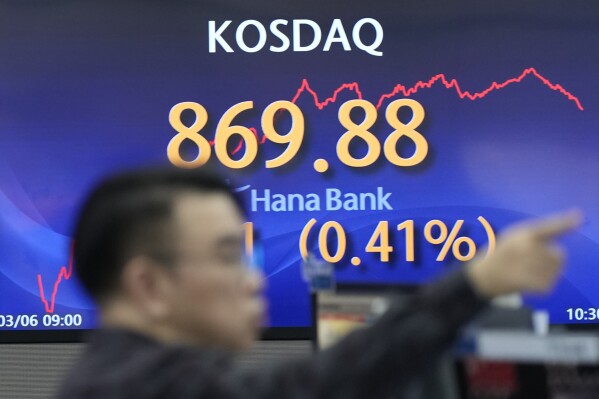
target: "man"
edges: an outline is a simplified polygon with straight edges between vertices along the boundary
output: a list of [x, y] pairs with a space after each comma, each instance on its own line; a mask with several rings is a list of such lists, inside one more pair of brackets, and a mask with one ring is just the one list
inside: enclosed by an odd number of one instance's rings
[[493, 296], [522, 291], [540, 292], [549, 289], [559, 273], [564, 256], [551, 242], [554, 237], [575, 227], [580, 216], [574, 213], [511, 228], [500, 240], [492, 257], [474, 260], [461, 271], [454, 273], [418, 295], [408, 309], [393, 307], [371, 327], [351, 334], [337, 345], [313, 357], [259, 370], [239, 370], [231, 364], [230, 353], [250, 347], [258, 335], [265, 307], [262, 299], [260, 277], [250, 273], [242, 263], [242, 206], [223, 181], [209, 174], [175, 169], [137, 171], [114, 177], [102, 183], [91, 195], [83, 208], [74, 236], [76, 273], [85, 288], [98, 303], [102, 326], [93, 336], [84, 355], [61, 389], [59, 398], [174, 398], [321, 398], [331, 399], [384, 398], [417, 376], [449, 346], [460, 328], [477, 314]]

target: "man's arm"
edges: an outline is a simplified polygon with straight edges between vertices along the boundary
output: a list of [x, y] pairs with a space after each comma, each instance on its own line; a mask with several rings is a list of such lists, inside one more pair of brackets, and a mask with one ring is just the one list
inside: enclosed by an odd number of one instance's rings
[[416, 377], [436, 360], [449, 346], [462, 326], [472, 319], [485, 304], [487, 299], [499, 295], [522, 291], [547, 291], [556, 279], [563, 263], [563, 252], [552, 243], [552, 238], [575, 227], [581, 217], [577, 214], [569, 214], [539, 222], [523, 224], [508, 230], [499, 242], [494, 254], [484, 259], [476, 259], [462, 271], [453, 274], [417, 294], [409, 307], [393, 307], [372, 326], [352, 333], [336, 345], [312, 358], [289, 363], [267, 370], [255, 370], [237, 371], [227, 367], [214, 371], [214, 378], [208, 386], [198, 387], [197, 397], [261, 398], [286, 398], [349, 399], [385, 397]]
[[[354, 331], [336, 345], [306, 361], [301, 361], [287, 369], [274, 370], [266, 384], [277, 388], [282, 397], [299, 398], [303, 397], [337, 399], [379, 398], [388, 396], [424, 373], [452, 343], [461, 327], [474, 317], [487, 303], [472, 288], [464, 272], [458, 272], [450, 275], [415, 296], [407, 306], [394, 306], [371, 327]], [[252, 379], [251, 373], [245, 377]]]

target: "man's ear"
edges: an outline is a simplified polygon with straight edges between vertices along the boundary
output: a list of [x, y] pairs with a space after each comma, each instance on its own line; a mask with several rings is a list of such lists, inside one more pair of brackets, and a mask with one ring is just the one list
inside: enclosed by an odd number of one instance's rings
[[168, 270], [147, 256], [137, 256], [129, 260], [124, 266], [121, 276], [121, 285], [123, 290], [123, 294], [129, 299], [137, 310], [153, 320], [159, 320], [168, 316], [170, 305], [170, 296], [173, 291], [172, 279], [168, 275]]

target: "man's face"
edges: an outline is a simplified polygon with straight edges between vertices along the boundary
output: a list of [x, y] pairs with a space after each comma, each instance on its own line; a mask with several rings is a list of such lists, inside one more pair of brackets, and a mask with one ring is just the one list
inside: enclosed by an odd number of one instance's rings
[[262, 285], [261, 276], [250, 272], [242, 262], [242, 218], [238, 209], [232, 200], [224, 194], [216, 193], [190, 193], [181, 196], [174, 204], [174, 225], [175, 237], [174, 252], [179, 257], [172, 271], [172, 280], [168, 293], [170, 315], [166, 321], [175, 327], [177, 331], [183, 338], [202, 345], [214, 345], [231, 349], [245, 349], [251, 346], [257, 337], [264, 318], [265, 305], [261, 295]]

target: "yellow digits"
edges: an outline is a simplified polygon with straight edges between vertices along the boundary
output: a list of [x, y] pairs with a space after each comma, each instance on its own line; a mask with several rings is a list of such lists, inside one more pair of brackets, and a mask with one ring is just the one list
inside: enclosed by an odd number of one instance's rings
[[[219, 160], [224, 166], [234, 169], [239, 169], [247, 167], [253, 162], [257, 155], [258, 147], [258, 142], [254, 133], [249, 128], [238, 125], [231, 125], [234, 118], [242, 112], [253, 108], [253, 101], [246, 101], [234, 105], [225, 112], [217, 125], [214, 145], [216, 154]], [[240, 135], [245, 145], [245, 151], [243, 156], [237, 160], [232, 159], [229, 154], [227, 148], [229, 139], [234, 135]]]
[[[350, 100], [343, 104], [339, 110], [339, 120], [342, 126], [348, 129], [340, 138], [337, 143], [337, 154], [339, 159], [346, 165], [353, 167], [364, 167], [373, 164], [379, 157], [381, 150], [381, 145], [377, 138], [368, 129], [372, 127], [376, 121], [377, 117], [377, 110], [373, 104], [365, 100]], [[355, 158], [350, 154], [349, 149], [350, 141], [357, 137], [366, 142], [368, 149], [367, 154], [362, 158]], [[355, 124], [352, 120], [350, 116], [351, 111], [357, 107], [362, 108], [366, 114], [361, 124]]]
[[[370, 130], [376, 123], [378, 115], [377, 109], [370, 101], [355, 99], [342, 104], [338, 112], [339, 123], [347, 130], [337, 141], [336, 150], [339, 160], [345, 165], [358, 168], [372, 165], [383, 152], [388, 162], [401, 167], [409, 167], [421, 163], [428, 155], [428, 143], [425, 137], [416, 130], [424, 120], [425, 112], [421, 104], [411, 99], [399, 99], [389, 103], [385, 114], [387, 122], [394, 130], [385, 140], [383, 145]], [[197, 168], [207, 163], [211, 156], [212, 150], [210, 142], [199, 132], [206, 126], [208, 119], [207, 111], [202, 105], [192, 102], [182, 102], [174, 106], [169, 112], [169, 122], [177, 133], [169, 142], [167, 148], [168, 159], [173, 165], [183, 168]], [[233, 120], [243, 112], [253, 109], [253, 101], [245, 101], [234, 105], [225, 112], [218, 122], [214, 142], [214, 151], [219, 161], [225, 166], [232, 169], [240, 169], [248, 167], [256, 159], [258, 152], [258, 138], [255, 129], [232, 124]], [[304, 115], [299, 107], [291, 101], [275, 101], [262, 112], [261, 123], [265, 138], [274, 143], [288, 145], [278, 157], [265, 161], [266, 168], [276, 168], [286, 165], [298, 154], [304, 139], [305, 127]], [[288, 133], [280, 135], [275, 126], [276, 118], [283, 110], [291, 115], [291, 127]], [[406, 158], [399, 155], [397, 150], [398, 142], [404, 136], [415, 144], [414, 154]], [[197, 147], [198, 153], [194, 160], [185, 160], [181, 155], [181, 147], [184, 140], [189, 140]], [[361, 158], [354, 157], [350, 152], [350, 145], [355, 138], [363, 140], [367, 148], [366, 154]], [[412, 118], [406, 124], [400, 121], [398, 115], [399, 110], [407, 106], [412, 112]], [[189, 127], [182, 122], [182, 114], [186, 111], [193, 111], [196, 120]], [[351, 113], [356, 108], [364, 110], [364, 119], [358, 124], [352, 120]], [[231, 137], [236, 135], [240, 136], [241, 140], [231, 154], [229, 144]], [[234, 160], [232, 155], [244, 148], [243, 157]]]
[[[389, 262], [389, 255], [393, 250], [393, 246], [389, 244], [389, 236], [388, 221], [380, 221], [377, 226], [370, 239], [366, 247], [366, 252], [374, 253], [377, 252], [380, 254], [380, 262]], [[379, 241], [379, 245], [376, 245], [377, 240]]]
[[[332, 221], [328, 221], [321, 227], [318, 238], [319, 247], [322, 257], [326, 262], [335, 263], [341, 260], [345, 254], [347, 245], [347, 241], [345, 232], [342, 226], [338, 222]], [[337, 239], [337, 249], [334, 255], [331, 255], [327, 246], [328, 240], [328, 234], [331, 229], [335, 231]]]
[[[389, 104], [386, 110], [386, 118], [390, 126], [395, 129], [386, 139], [384, 145], [384, 153], [388, 161], [397, 166], [403, 167], [407, 167], [416, 165], [423, 161], [428, 153], [428, 143], [424, 137], [418, 132], [414, 130], [423, 122], [425, 114], [424, 109], [421, 104], [414, 100], [410, 99], [399, 99]], [[415, 146], [415, 152], [410, 158], [402, 158], [397, 152], [397, 143], [402, 136], [406, 136], [414, 142]], [[401, 107], [409, 107], [412, 111], [413, 115], [410, 121], [406, 125], [399, 120], [397, 113]]]
[[[416, 129], [423, 122], [425, 113], [421, 104], [411, 99], [399, 99], [389, 104], [386, 111], [386, 119], [390, 126], [395, 129], [385, 140], [383, 150], [388, 161], [397, 166], [407, 167], [416, 165], [423, 161], [428, 153], [428, 142]], [[342, 126], [348, 129], [340, 138], [337, 143], [337, 156], [346, 165], [353, 167], [364, 167], [373, 164], [378, 158], [381, 152], [381, 145], [376, 136], [368, 130], [375, 124], [377, 117], [377, 110], [373, 104], [365, 100], [352, 100], [343, 104], [339, 110], [339, 120]], [[407, 158], [401, 157], [397, 152], [397, 144], [399, 139], [404, 136], [412, 140], [416, 147], [413, 155]], [[367, 154], [362, 158], [354, 158], [349, 151], [350, 141], [358, 137], [366, 142], [368, 149]], [[401, 107], [409, 107], [414, 115], [406, 125], [399, 120], [397, 113]], [[362, 108], [365, 113], [364, 121], [359, 124], [354, 123], [350, 117], [350, 113], [355, 108]]]
[[[170, 162], [177, 167], [186, 168], [197, 168], [207, 163], [210, 158], [212, 150], [210, 142], [198, 132], [206, 126], [208, 118], [207, 112], [202, 105], [192, 102], [183, 102], [174, 106], [169, 113], [169, 122], [177, 133], [170, 141], [167, 147], [167, 155]], [[243, 112], [253, 108], [253, 101], [246, 101], [234, 105], [226, 111], [220, 119], [216, 129], [214, 144], [214, 150], [217, 157], [224, 166], [234, 169], [241, 169], [250, 165], [256, 158], [258, 151], [258, 137], [253, 129], [238, 125], [232, 125], [233, 119]], [[271, 141], [278, 144], [289, 144], [284, 152], [277, 157], [266, 161], [266, 168], [274, 168], [282, 166], [291, 161], [299, 151], [303, 141], [305, 126], [303, 114], [298, 106], [289, 101], [276, 101], [268, 106], [262, 114], [262, 128], [266, 137]], [[287, 111], [291, 115], [292, 123], [290, 131], [284, 135], [278, 133], [275, 127], [275, 118], [279, 111]], [[181, 145], [185, 139], [191, 140], [198, 148], [198, 156], [189, 162], [181, 158]], [[194, 111], [196, 119], [193, 124], [188, 127], [181, 120], [182, 113], [187, 110]], [[241, 141], [230, 155], [229, 141], [233, 135], [241, 136]], [[241, 158], [235, 159], [230, 156], [245, 147], [245, 152]]]
[[[282, 144], [288, 143], [288, 146], [284, 152], [276, 158], [265, 161], [266, 168], [275, 168], [284, 165], [292, 160], [299, 150], [303, 140], [305, 127], [303, 114], [297, 105], [289, 101], [276, 101], [268, 106], [264, 111], [262, 117], [262, 128], [266, 137], [271, 141], [275, 143]], [[290, 113], [292, 120], [292, 125], [290, 131], [284, 135], [279, 134], [274, 127], [275, 115], [282, 110], [286, 110]]]
[[[192, 102], [182, 102], [174, 106], [169, 113], [169, 121], [171, 126], [178, 132], [170, 141], [167, 147], [167, 155], [170, 162], [174, 165], [181, 168], [196, 168], [202, 166], [209, 160], [211, 153], [211, 147], [209, 142], [202, 136], [197, 133], [206, 125], [208, 118], [207, 112], [204, 107], [199, 104]], [[187, 161], [182, 158], [180, 152], [180, 147], [185, 139], [192, 141], [198, 147], [198, 154], [194, 160]], [[186, 110], [192, 110], [195, 114], [195, 122], [189, 127], [184, 124], [181, 119], [182, 113]]]

